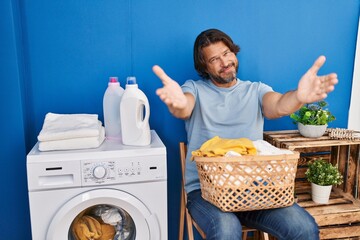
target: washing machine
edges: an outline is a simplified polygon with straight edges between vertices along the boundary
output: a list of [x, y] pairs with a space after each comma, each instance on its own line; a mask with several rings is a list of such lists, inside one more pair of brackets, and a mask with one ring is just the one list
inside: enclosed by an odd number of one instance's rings
[[167, 219], [167, 183], [166, 148], [154, 130], [151, 130], [151, 145], [142, 147], [125, 146], [117, 142], [105, 141], [100, 147], [95, 149], [61, 151], [39, 152], [37, 143], [27, 156], [27, 167], [29, 200], [31, 219], [32, 239], [37, 240], [76, 240], [86, 236], [82, 239], [121, 240], [162, 240], [167, 239], [168, 230]]

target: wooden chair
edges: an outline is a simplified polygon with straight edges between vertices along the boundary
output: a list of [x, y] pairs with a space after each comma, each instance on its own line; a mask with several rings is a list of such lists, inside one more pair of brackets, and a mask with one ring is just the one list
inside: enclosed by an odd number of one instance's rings
[[[184, 240], [184, 226], [186, 222], [188, 240], [194, 240], [193, 226], [197, 230], [203, 239], [206, 239], [206, 235], [204, 232], [194, 220], [189, 213], [186, 207], [187, 199], [187, 195], [184, 188], [185, 180], [184, 182], [185, 176], [185, 169], [186, 157], [187, 147], [183, 141], [179, 143], [180, 152], [181, 172], [182, 170], [181, 188], [180, 211], [179, 237], [179, 240]], [[256, 229], [248, 228], [244, 226], [243, 227], [242, 240], [246, 240], [249, 232], [253, 232], [255, 237], [251, 239], [269, 240], [268, 234], [260, 231]]]

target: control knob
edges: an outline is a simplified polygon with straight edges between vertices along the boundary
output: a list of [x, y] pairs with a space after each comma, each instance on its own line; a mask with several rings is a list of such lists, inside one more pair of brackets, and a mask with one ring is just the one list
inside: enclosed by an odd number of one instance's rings
[[103, 166], [96, 166], [93, 171], [93, 176], [97, 179], [101, 179], [105, 177], [107, 172], [105, 167]]

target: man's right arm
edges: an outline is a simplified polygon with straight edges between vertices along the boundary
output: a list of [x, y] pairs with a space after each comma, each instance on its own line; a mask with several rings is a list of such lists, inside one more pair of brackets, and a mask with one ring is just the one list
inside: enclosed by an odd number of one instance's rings
[[157, 89], [156, 93], [163, 102], [168, 106], [169, 110], [174, 116], [178, 118], [185, 119], [189, 118], [194, 108], [195, 104], [195, 99], [193, 95], [189, 93], [183, 93], [182, 89], [178, 83], [170, 78], [159, 66], [155, 65], [153, 68], [154, 73], [159, 77], [163, 84], [162, 88]]

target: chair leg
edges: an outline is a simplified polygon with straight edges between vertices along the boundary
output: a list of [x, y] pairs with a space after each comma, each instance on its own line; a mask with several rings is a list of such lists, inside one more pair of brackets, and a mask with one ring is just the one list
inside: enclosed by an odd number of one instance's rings
[[243, 231], [242, 236], [242, 240], [247, 240], [248, 231], [247, 233], [247, 231]]
[[246, 229], [243, 229], [242, 235], [242, 239], [245, 240], [247, 239], [249, 231], [250, 232], [254, 233], [253, 234], [253, 238], [251, 239], [260, 240], [270, 240], [269, 237], [268, 233], [260, 231], [261, 230], [250, 229], [244, 228]]
[[264, 232], [260, 232], [261, 238], [263, 240], [269, 240], [269, 236], [268, 233]]
[[184, 238], [184, 231], [185, 215], [185, 208], [184, 191], [181, 191], [181, 197], [180, 214], [179, 231], [179, 240], [183, 240]]
[[194, 240], [193, 227], [192, 221], [191, 217], [187, 211], [186, 209], [186, 215], [185, 213], [186, 217], [187, 232], [188, 234], [188, 240]]

